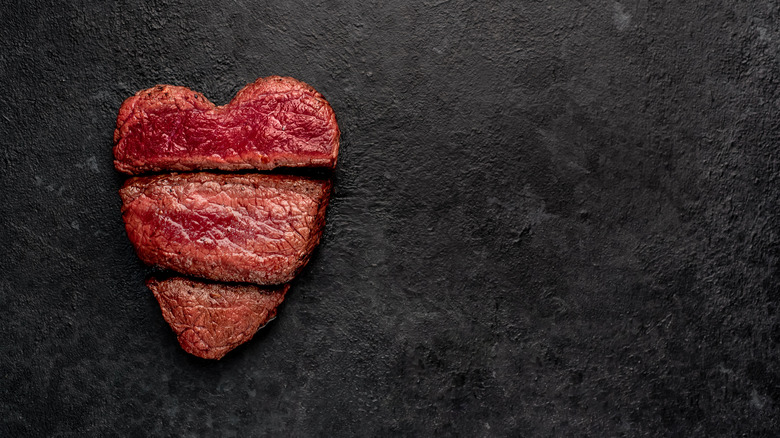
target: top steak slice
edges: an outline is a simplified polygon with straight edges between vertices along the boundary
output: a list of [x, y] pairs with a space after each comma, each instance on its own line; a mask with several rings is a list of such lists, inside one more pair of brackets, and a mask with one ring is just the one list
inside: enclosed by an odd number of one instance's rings
[[120, 191], [123, 215], [128, 235], [139, 256], [145, 263], [212, 280], [246, 282], [261, 284], [278, 284], [290, 282], [307, 262], [322, 233], [331, 186], [330, 181], [290, 176], [258, 174], [237, 175], [202, 173], [174, 174], [130, 178]]
[[275, 317], [277, 307], [282, 302], [290, 284], [262, 288], [254, 285], [230, 284], [219, 284], [178, 277], [166, 279], [151, 278], [147, 283], [160, 305], [164, 317], [176, 334], [181, 347], [190, 354], [206, 359], [220, 359], [227, 353], [243, 343], [249, 341], [257, 331]]
[[268, 170], [278, 167], [335, 167], [339, 145], [339, 131], [333, 110], [321, 94], [309, 85], [288, 77], [271, 76], [259, 79], [241, 90], [229, 104], [217, 107], [202, 95], [185, 87], [164, 85], [141, 91], [126, 100], [120, 108], [114, 138], [115, 167], [124, 173], [136, 174], [152, 171], [217, 169], [227, 170], [254, 169]]

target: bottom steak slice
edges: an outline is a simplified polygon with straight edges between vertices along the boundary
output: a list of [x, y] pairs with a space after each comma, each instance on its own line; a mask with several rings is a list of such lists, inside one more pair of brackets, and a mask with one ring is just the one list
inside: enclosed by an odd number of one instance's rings
[[206, 173], [192, 173], [130, 178], [120, 191], [123, 202], [122, 210], [128, 236], [140, 257], [145, 263], [173, 270], [183, 274], [215, 280], [261, 284], [282, 284], [291, 281], [308, 261], [322, 234], [331, 187], [330, 181], [294, 176], [255, 174], [237, 175]]
[[152, 278], [146, 282], [160, 304], [163, 316], [176, 334], [181, 347], [190, 354], [206, 359], [219, 359], [238, 346], [250, 340], [259, 329], [275, 317], [277, 307], [283, 300], [290, 285], [267, 287], [259, 287], [254, 285], [222, 284], [201, 281], [179, 277], [164, 279]]

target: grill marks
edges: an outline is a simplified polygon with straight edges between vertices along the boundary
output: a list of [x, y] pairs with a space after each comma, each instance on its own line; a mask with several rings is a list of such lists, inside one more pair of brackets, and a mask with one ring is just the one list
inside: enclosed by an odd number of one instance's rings
[[120, 108], [114, 138], [115, 168], [127, 174], [200, 170], [232, 171], [244, 169], [268, 170], [285, 166], [293, 175], [206, 173], [173, 173], [129, 178], [120, 191], [127, 234], [144, 263], [200, 278], [151, 278], [147, 283], [160, 304], [164, 316], [186, 351], [202, 358], [217, 359], [252, 337], [256, 330], [273, 318], [289, 287], [288, 283], [306, 265], [322, 234], [331, 188], [330, 180], [302, 176], [293, 169], [299, 167], [332, 169], [336, 164], [340, 133], [331, 107], [315, 89], [294, 79], [275, 76], [261, 79], [243, 88], [229, 104], [217, 107], [201, 94], [184, 87], [161, 85], [140, 92], [126, 100]]

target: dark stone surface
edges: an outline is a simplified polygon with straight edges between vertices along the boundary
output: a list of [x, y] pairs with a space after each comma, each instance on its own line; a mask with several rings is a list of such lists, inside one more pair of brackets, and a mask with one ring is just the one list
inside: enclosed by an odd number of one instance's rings
[[[171, 2], [4, 2], [0, 32], [3, 256], [0, 260], [0, 436], [384, 436], [774, 436], [780, 428], [780, 321], [778, 314], [780, 243], [780, 6], [778, 2], [539, 1], [314, 2]], [[123, 231], [117, 192], [123, 178], [112, 168], [111, 144], [116, 113], [124, 97], [161, 82], [189, 86], [222, 104], [249, 81], [272, 74], [290, 75], [313, 85], [331, 101], [343, 132], [343, 146], [324, 240], [309, 266], [295, 282], [277, 320], [219, 363], [197, 359], [182, 352], [142, 279], [151, 271], [139, 262]]]

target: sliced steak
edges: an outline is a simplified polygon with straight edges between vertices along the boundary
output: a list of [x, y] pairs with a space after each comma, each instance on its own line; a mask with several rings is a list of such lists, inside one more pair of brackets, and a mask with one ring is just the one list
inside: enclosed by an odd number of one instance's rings
[[131, 175], [150, 171], [220, 169], [233, 170], [254, 168], [264, 170], [280, 167], [335, 167], [340, 135], [333, 110], [321, 94], [308, 85], [292, 78], [273, 76], [259, 79], [241, 90], [229, 104], [217, 107], [202, 95], [185, 87], [164, 85], [141, 91], [126, 100], [120, 108], [114, 138], [115, 167], [119, 170]]
[[119, 192], [123, 201], [122, 211], [127, 233], [139, 256], [145, 263], [212, 280], [246, 282], [266, 285], [287, 283], [303, 268], [321, 237], [331, 186], [330, 181], [294, 176], [254, 174], [240, 175], [194, 173], [190, 174], [172, 174], [130, 178]]
[[277, 307], [283, 300], [290, 285], [262, 287], [252, 285], [224, 284], [211, 283], [178, 277], [160, 280], [153, 278], [147, 281], [147, 285], [153, 292], [160, 305], [163, 316], [176, 334], [181, 347], [190, 354], [206, 359], [220, 359], [228, 352], [251, 339], [257, 330], [275, 317]]

